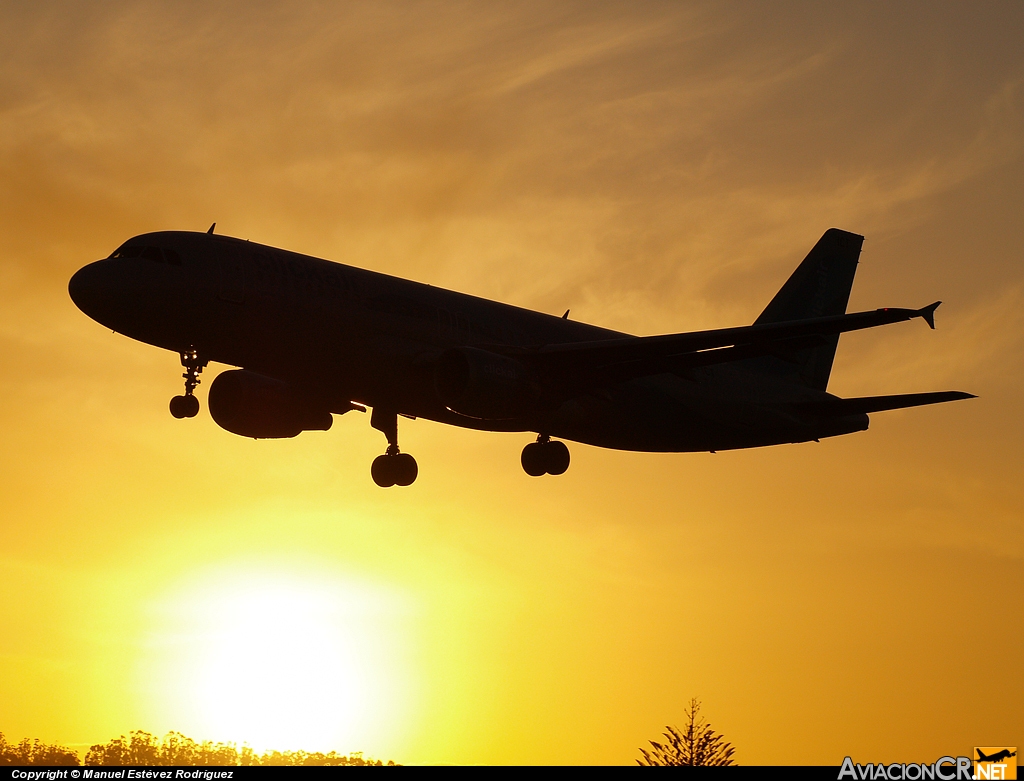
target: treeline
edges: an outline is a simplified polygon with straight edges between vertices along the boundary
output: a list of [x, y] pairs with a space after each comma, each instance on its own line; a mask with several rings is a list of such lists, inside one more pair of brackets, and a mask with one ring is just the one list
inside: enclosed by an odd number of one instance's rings
[[9, 743], [3, 733], [0, 733], [0, 765], [32, 765], [55, 766], [76, 766], [80, 764], [79, 755], [66, 747], [46, 744], [38, 739], [30, 740], [26, 738], [16, 745]]
[[[383, 766], [383, 761], [364, 758], [359, 751], [344, 756], [333, 751], [329, 753], [299, 751], [267, 751], [259, 755], [248, 745], [239, 749], [231, 743], [198, 742], [180, 733], [170, 731], [161, 741], [145, 731], [131, 731], [129, 739], [121, 736], [106, 743], [91, 746], [82, 762], [77, 752], [63, 746], [46, 744], [38, 739], [30, 740], [26, 738], [16, 745], [8, 742], [0, 732], [0, 765], [90, 766]], [[394, 765], [394, 761], [387, 761], [386, 765]]]

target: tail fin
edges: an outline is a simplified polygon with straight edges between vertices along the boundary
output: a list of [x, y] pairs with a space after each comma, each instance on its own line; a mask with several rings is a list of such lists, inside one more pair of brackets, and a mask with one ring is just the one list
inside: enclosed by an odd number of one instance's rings
[[[755, 324], [774, 323], [845, 314], [864, 237], [834, 228], [827, 230], [756, 320]], [[797, 383], [820, 390], [826, 390], [839, 338], [839, 334], [794, 344], [791, 348], [757, 360], [759, 367], [768, 372], [783, 375]]]

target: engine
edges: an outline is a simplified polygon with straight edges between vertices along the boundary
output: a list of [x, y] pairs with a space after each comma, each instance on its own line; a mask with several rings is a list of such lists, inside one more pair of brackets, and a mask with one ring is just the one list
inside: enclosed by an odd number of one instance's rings
[[210, 386], [208, 401], [211, 416], [219, 426], [237, 435], [254, 438], [291, 438], [306, 430], [329, 430], [333, 422], [332, 414], [312, 405], [287, 383], [245, 370], [231, 370], [219, 374]]
[[529, 369], [517, 360], [476, 348], [461, 347], [449, 350], [441, 355], [435, 367], [434, 379], [437, 396], [446, 407], [460, 414], [480, 419], [511, 419], [528, 412], [540, 397], [540, 388]]

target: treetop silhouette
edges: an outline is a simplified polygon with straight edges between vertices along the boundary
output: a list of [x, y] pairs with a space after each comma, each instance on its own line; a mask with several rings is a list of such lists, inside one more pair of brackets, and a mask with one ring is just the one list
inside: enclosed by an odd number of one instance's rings
[[686, 709], [687, 723], [682, 731], [672, 726], [667, 726], [664, 733], [665, 743], [650, 741], [651, 751], [641, 748], [642, 758], [637, 760], [638, 764], [644, 766], [727, 766], [735, 764], [732, 759], [735, 749], [699, 715], [701, 703], [694, 697]]
[[0, 765], [72, 766], [79, 766], [79, 758], [76, 752], [62, 746], [45, 744], [37, 738], [33, 740], [25, 738], [16, 745], [8, 742], [3, 733], [0, 733]]
[[[130, 731], [128, 739], [122, 735], [104, 744], [96, 744], [90, 747], [82, 763], [77, 753], [63, 746], [48, 745], [38, 740], [25, 739], [15, 746], [7, 742], [0, 732], [0, 765], [97, 766], [383, 766], [384, 762], [363, 757], [361, 751], [343, 755], [336, 752], [276, 751], [270, 750], [258, 755], [251, 747], [243, 745], [241, 749], [230, 743], [198, 742], [178, 732], [169, 732], [161, 741], [143, 730]], [[395, 765], [394, 761], [387, 761], [386, 765]]]

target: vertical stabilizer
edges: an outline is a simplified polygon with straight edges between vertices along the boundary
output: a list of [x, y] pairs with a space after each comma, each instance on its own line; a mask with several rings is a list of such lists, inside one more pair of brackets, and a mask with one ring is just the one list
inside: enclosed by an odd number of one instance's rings
[[[845, 314], [864, 237], [834, 228], [827, 230], [756, 320], [755, 324], [783, 322]], [[798, 383], [820, 390], [826, 390], [839, 338], [839, 334], [827, 337], [819, 337], [811, 343], [803, 342], [756, 361], [759, 368], [772, 373], [781, 374]]]

